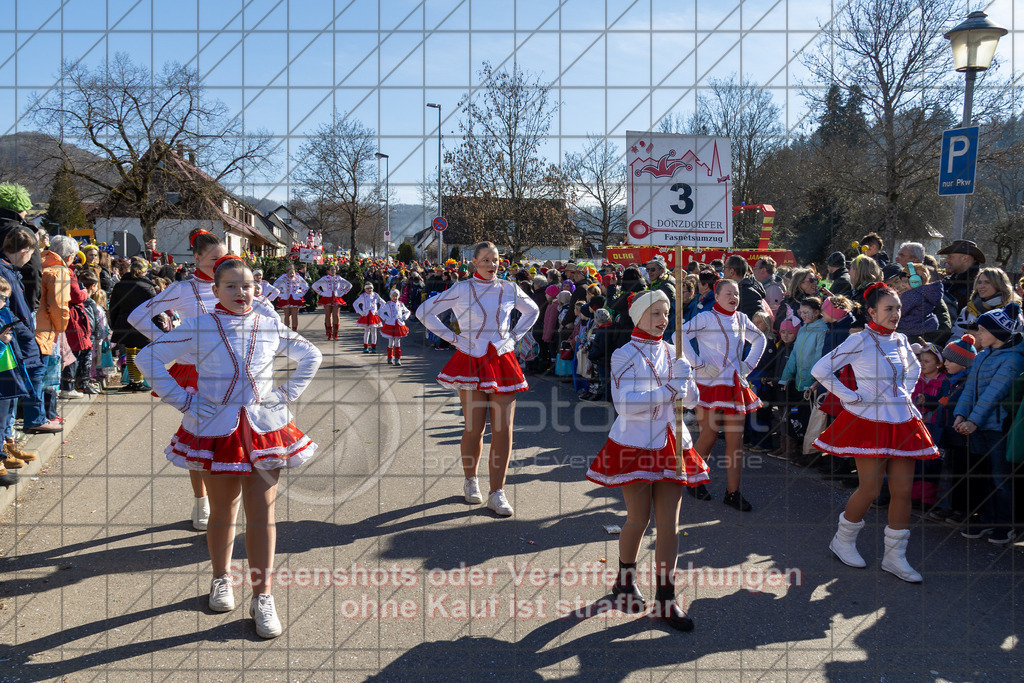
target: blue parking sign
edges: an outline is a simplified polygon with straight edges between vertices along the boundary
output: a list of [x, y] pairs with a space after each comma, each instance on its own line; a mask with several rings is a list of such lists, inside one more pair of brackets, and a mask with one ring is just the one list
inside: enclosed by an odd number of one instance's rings
[[974, 193], [978, 147], [979, 126], [944, 131], [942, 140], [938, 194], [941, 196], [970, 195]]

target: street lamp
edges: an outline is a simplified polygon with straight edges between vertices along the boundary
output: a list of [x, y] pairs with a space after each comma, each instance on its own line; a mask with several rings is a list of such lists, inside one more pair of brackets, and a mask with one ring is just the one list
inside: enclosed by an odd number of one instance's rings
[[380, 152], [376, 152], [375, 155], [378, 160], [378, 176], [379, 174], [379, 160], [384, 159], [385, 160], [386, 202], [386, 213], [385, 244], [385, 251], [387, 251], [387, 242], [391, 235], [390, 230], [389, 189], [389, 155]]
[[[965, 95], [963, 119], [961, 126], [966, 127], [971, 125], [974, 87], [977, 73], [986, 70], [990, 67], [999, 39], [1009, 31], [988, 19], [984, 11], [974, 11], [969, 14], [966, 20], [946, 33], [944, 37], [950, 41], [953, 54], [955, 71], [965, 72]], [[965, 195], [957, 195], [955, 202], [954, 221], [952, 240], [962, 239], [965, 207]]]
[[[442, 216], [442, 190], [441, 177], [442, 155], [442, 132], [441, 128], [442, 124], [441, 109], [441, 105], [436, 103], [426, 103], [427, 107], [437, 109], [438, 115], [438, 206], [437, 217]], [[440, 263], [444, 264], [443, 249], [443, 232], [438, 230], [438, 259]]]

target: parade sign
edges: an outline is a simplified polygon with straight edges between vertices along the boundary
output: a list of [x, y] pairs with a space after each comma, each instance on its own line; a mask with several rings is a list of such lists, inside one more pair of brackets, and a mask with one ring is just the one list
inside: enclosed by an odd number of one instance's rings
[[305, 263], [318, 263], [323, 252], [320, 249], [308, 248], [303, 247], [299, 249], [299, 261]]
[[725, 248], [733, 246], [731, 183], [731, 146], [728, 138], [627, 131], [626, 163], [628, 176], [627, 191], [628, 226], [627, 242], [637, 245]]

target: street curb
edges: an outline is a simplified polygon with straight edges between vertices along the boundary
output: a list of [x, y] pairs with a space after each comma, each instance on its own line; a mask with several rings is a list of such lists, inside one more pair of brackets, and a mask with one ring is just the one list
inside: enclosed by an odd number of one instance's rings
[[0, 514], [17, 501], [18, 496], [28, 490], [33, 482], [32, 478], [38, 476], [40, 472], [47, 464], [55, 453], [59, 452], [62, 442], [66, 440], [66, 435], [71, 432], [83, 416], [87, 414], [98, 395], [87, 395], [85, 398], [59, 402], [64, 405], [61, 414], [65, 419], [63, 432], [55, 434], [46, 434], [26, 435], [25, 450], [35, 452], [38, 456], [37, 460], [30, 462], [20, 469], [8, 469], [8, 473], [17, 473], [18, 482], [13, 486], [0, 489]]

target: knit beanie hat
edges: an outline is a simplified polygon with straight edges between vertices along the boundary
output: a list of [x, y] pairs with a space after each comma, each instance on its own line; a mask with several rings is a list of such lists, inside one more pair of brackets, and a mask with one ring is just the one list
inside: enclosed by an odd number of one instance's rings
[[19, 184], [11, 183], [2, 183], [0, 186], [0, 208], [5, 208], [18, 213], [23, 211], [27, 211], [32, 208], [32, 202], [26, 188]]
[[832, 298], [826, 298], [822, 304], [821, 310], [824, 315], [827, 315], [833, 318], [840, 319], [844, 318], [847, 312], [846, 311], [835, 306], [831, 299]]
[[842, 252], [836, 251], [829, 255], [826, 264], [831, 267], [841, 268], [846, 266], [846, 260], [845, 256]]
[[983, 327], [999, 340], [1005, 342], [1009, 341], [1014, 336], [1018, 336], [1024, 333], [1024, 320], [1021, 316], [1021, 309], [1018, 303], [1012, 302], [1002, 308], [989, 311], [978, 318], [978, 327]]
[[975, 346], [975, 339], [973, 335], [965, 334], [960, 339], [950, 341], [943, 350], [942, 355], [943, 359], [957, 364], [966, 368], [970, 368], [977, 353]]
[[553, 298], [557, 297], [560, 291], [561, 291], [558, 285], [552, 285], [554, 284], [548, 286], [545, 290], [545, 294]]
[[802, 322], [796, 317], [790, 314], [783, 321], [780, 325], [780, 332], [784, 331], [789, 332], [797, 332]]
[[631, 319], [635, 325], [647, 310], [656, 302], [660, 300], [666, 303], [670, 303], [667, 295], [661, 290], [647, 290], [631, 296], [628, 312]]

